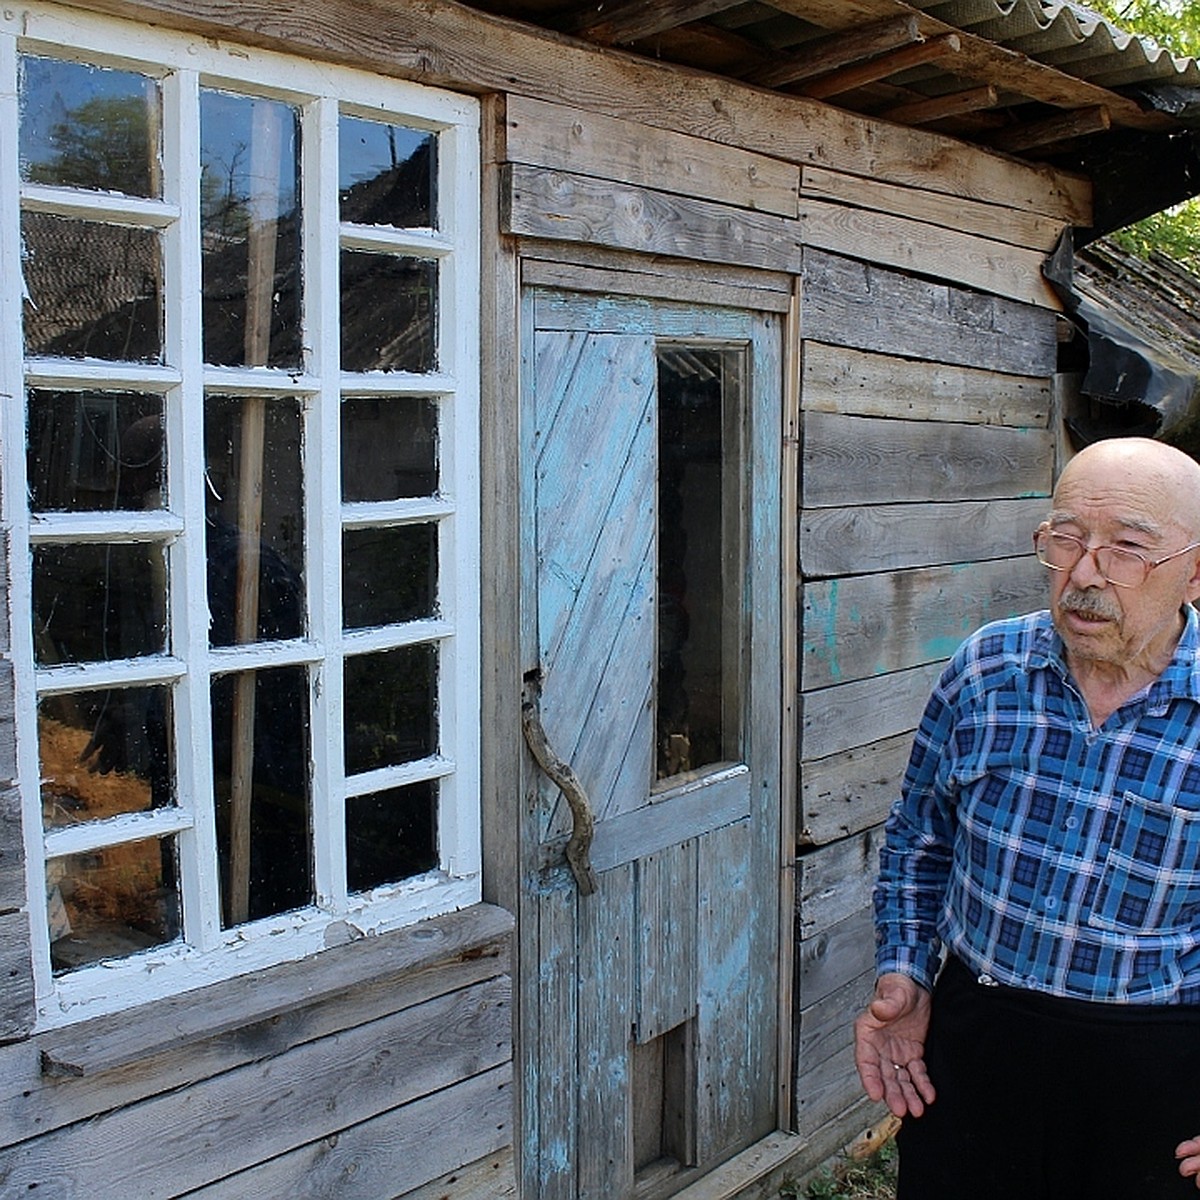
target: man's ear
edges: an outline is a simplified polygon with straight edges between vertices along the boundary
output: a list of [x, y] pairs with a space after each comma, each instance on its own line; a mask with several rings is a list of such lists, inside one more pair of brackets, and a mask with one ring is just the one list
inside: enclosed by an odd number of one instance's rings
[[1189, 603], [1193, 603], [1200, 599], [1200, 554], [1197, 554], [1193, 569], [1193, 572], [1186, 585], [1186, 598]]

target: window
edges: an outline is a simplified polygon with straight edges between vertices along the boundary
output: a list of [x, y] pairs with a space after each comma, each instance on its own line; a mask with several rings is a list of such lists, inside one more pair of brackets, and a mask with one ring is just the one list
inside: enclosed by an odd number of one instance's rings
[[25, 807], [35, 965], [44, 1022], [107, 1009], [316, 950], [333, 938], [386, 929], [478, 900], [477, 116], [474, 101], [371, 76], [72, 16], [66, 23], [50, 7], [30, 10], [20, 39], [6, 38], [20, 204], [4, 211], [4, 279], [25, 281], [5, 299], [9, 374], [5, 474], [10, 519], [19, 768]]

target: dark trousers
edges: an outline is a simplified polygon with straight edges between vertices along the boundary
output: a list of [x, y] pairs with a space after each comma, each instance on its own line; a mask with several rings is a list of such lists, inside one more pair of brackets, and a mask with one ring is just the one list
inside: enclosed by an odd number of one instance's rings
[[898, 1137], [900, 1173], [898, 1200], [1199, 1200], [1195, 1181], [1179, 1176], [1173, 1150], [1182, 1141], [1200, 1134], [1200, 1007], [1095, 1005], [978, 984], [965, 967], [952, 958], [936, 984], [925, 1060], [938, 1097], [920, 1119], [906, 1118]]

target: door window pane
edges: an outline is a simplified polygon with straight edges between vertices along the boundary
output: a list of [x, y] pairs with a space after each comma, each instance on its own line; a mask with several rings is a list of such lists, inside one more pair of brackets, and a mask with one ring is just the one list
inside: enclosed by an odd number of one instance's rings
[[436, 369], [437, 263], [432, 261], [386, 254], [343, 250], [341, 254], [341, 364], [343, 371], [399, 370], [417, 373]]
[[26, 211], [21, 219], [25, 287], [24, 326], [26, 352], [31, 355], [146, 362], [162, 360], [162, 262], [159, 235], [152, 230]]
[[226, 927], [313, 903], [308, 728], [308, 690], [306, 669], [299, 666], [236, 673], [215, 678], [212, 687], [213, 763], [222, 899], [222, 920]]
[[303, 634], [303, 498], [300, 406], [294, 399], [210, 397], [206, 404], [205, 435], [208, 509], [206, 526], [207, 578], [211, 645], [222, 646], [298, 637]]
[[20, 172], [23, 180], [34, 183], [117, 192], [140, 197], [157, 197], [160, 192], [160, 103], [158, 82], [146, 76], [126, 71], [26, 55], [21, 60]]
[[430, 398], [348, 398], [343, 401], [341, 411], [342, 496], [345, 502], [366, 502], [434, 495], [438, 489], [438, 403]]
[[435, 227], [436, 135], [399, 125], [343, 116], [339, 124], [339, 192], [341, 221], [350, 223], [415, 228]]
[[201, 97], [201, 193], [204, 359], [216, 365], [297, 367], [301, 364], [300, 293], [300, 223], [298, 203], [299, 127], [296, 109], [275, 101], [204, 90]]
[[737, 757], [741, 719], [739, 698], [742, 631], [740, 572], [742, 563], [740, 413], [742, 409], [742, 352], [732, 350], [679, 346], [659, 349], [658, 613], [658, 673], [656, 697], [657, 777], [663, 779]]
[[437, 829], [437, 785], [435, 781], [424, 781], [406, 787], [346, 798], [347, 883], [350, 892], [361, 892], [431, 870], [438, 865]]
[[43, 822], [47, 829], [60, 828], [173, 804], [171, 691], [165, 685], [70, 693], [42, 698], [38, 708], [38, 734]]
[[36, 512], [129, 511], [163, 508], [165, 480], [162, 446], [162, 397], [147, 394], [97, 391], [71, 392], [31, 390], [28, 397], [27, 467], [31, 509]]
[[348, 775], [413, 761], [433, 754], [437, 748], [436, 727], [436, 649], [431, 645], [418, 645], [376, 654], [365, 654], [347, 658], [344, 671], [345, 764]]

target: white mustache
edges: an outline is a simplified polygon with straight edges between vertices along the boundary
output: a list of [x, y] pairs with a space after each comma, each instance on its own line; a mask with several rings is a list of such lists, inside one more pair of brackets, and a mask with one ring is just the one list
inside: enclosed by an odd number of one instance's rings
[[1089, 589], [1079, 589], [1069, 588], [1063, 592], [1059, 600], [1059, 607], [1064, 610], [1078, 613], [1082, 615], [1118, 621], [1121, 615], [1120, 610], [1110, 598]]

